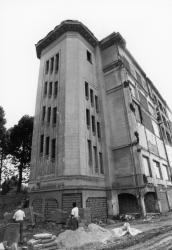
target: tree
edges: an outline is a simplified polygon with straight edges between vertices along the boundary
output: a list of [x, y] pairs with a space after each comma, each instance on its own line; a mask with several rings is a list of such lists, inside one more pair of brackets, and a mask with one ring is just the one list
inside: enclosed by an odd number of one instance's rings
[[9, 152], [12, 157], [12, 162], [18, 170], [18, 183], [17, 192], [21, 192], [21, 186], [23, 178], [23, 170], [27, 168], [29, 168], [30, 165], [31, 153], [32, 134], [33, 130], [33, 117], [31, 117], [27, 115], [25, 115], [19, 120], [18, 124], [11, 128], [9, 132], [10, 133], [9, 142]]
[[6, 122], [4, 109], [0, 106], [0, 189], [1, 187], [2, 174], [4, 166], [4, 161], [6, 157], [7, 153], [7, 132], [5, 126]]

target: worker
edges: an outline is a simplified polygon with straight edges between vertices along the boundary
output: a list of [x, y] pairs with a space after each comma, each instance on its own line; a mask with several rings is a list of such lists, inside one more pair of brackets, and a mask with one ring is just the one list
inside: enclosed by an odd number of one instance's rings
[[15, 213], [14, 212], [13, 218], [15, 222], [20, 224], [20, 242], [22, 245], [23, 241], [23, 224], [25, 216], [25, 214], [23, 210], [22, 211], [22, 206], [20, 205]]
[[71, 211], [71, 228], [72, 230], [76, 230], [78, 227], [79, 214], [79, 210], [77, 206], [76, 207], [76, 202], [73, 202], [73, 207]]

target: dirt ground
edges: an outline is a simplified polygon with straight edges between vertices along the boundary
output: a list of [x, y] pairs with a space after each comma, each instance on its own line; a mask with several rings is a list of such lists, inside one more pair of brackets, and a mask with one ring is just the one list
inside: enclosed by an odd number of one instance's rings
[[[135, 228], [143, 232], [137, 235], [133, 237], [133, 236], [128, 235], [118, 238], [113, 242], [108, 242], [108, 244], [100, 246], [92, 245], [88, 245], [79, 249], [75, 248], [75, 250], [99, 250], [97, 249], [106, 250], [114, 250], [118, 249], [133, 250], [159, 250], [163, 249], [164, 250], [168, 250], [172, 249], [172, 211], [167, 214], [153, 217], [151, 216], [146, 219], [141, 219], [130, 221], [129, 222], [132, 228]], [[58, 236], [58, 234], [66, 230], [65, 226], [56, 224], [52, 222], [47, 223], [39, 223], [33, 228], [30, 226], [26, 228], [24, 234], [26, 242], [31, 239], [34, 234], [48, 232]], [[103, 224], [99, 225], [107, 229], [112, 229], [117, 227], [121, 227], [125, 222], [117, 221], [113, 222], [111, 221], [107, 224]]]

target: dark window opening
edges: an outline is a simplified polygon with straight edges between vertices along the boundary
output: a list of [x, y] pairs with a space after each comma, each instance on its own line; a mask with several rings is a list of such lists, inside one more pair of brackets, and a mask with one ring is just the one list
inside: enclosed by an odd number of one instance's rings
[[46, 111], [46, 107], [44, 106], [43, 105], [42, 112], [42, 122], [44, 122], [45, 118]]
[[51, 58], [51, 64], [50, 71], [52, 74], [54, 67], [54, 57]]
[[141, 86], [142, 84], [142, 80], [140, 75], [136, 72], [136, 76], [137, 80], [138, 81]]
[[58, 92], [58, 81], [54, 82], [54, 97], [56, 97]]
[[87, 140], [88, 148], [88, 159], [89, 165], [92, 165], [92, 147], [91, 140]]
[[44, 140], [44, 135], [41, 135], [40, 138], [40, 154], [43, 154], [43, 150]]
[[59, 54], [60, 53], [56, 54], [55, 61], [55, 71], [57, 74], [59, 67]]
[[49, 97], [53, 96], [52, 95], [52, 82], [50, 82], [49, 85]]
[[101, 123], [97, 122], [97, 135], [100, 140], [101, 136], [100, 124]]
[[94, 135], [96, 132], [95, 122], [95, 118], [96, 117], [92, 116], [92, 131]]
[[95, 172], [98, 173], [98, 164], [97, 151], [97, 147], [95, 146], [93, 147], [94, 153], [94, 158], [95, 168]]
[[85, 95], [86, 99], [89, 99], [89, 87], [88, 82], [85, 82]]
[[88, 109], [86, 109], [86, 122], [88, 129], [90, 126], [90, 110]]
[[167, 132], [166, 131], [167, 140], [169, 144], [172, 144], [171, 137], [169, 133]]
[[104, 174], [103, 161], [102, 153], [100, 152], [99, 151], [99, 155], [100, 169], [100, 173], [103, 174]]
[[51, 146], [51, 159], [54, 160], [55, 160], [56, 154], [56, 139], [52, 139]]
[[54, 107], [53, 110], [53, 124], [54, 126], [57, 122], [57, 107]]
[[49, 123], [50, 123], [51, 117], [51, 107], [48, 107], [47, 121]]
[[90, 97], [91, 105], [94, 106], [94, 94], [92, 89], [90, 89]]
[[98, 114], [99, 110], [99, 107], [98, 98], [95, 94], [95, 103], [96, 111]]
[[44, 96], [48, 95], [47, 94], [47, 87], [48, 83], [46, 81], [44, 84]]
[[46, 61], [46, 63], [45, 74], [48, 74], [49, 70], [49, 61]]
[[51, 138], [47, 137], [46, 138], [46, 148], [45, 153], [47, 157], [49, 154], [49, 139]]
[[92, 55], [87, 49], [87, 62], [88, 60], [91, 64], [92, 62]]

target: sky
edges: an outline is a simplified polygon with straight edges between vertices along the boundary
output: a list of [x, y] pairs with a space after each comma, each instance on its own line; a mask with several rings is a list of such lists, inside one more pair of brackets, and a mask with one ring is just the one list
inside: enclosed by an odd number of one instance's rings
[[39, 67], [39, 60], [36, 55], [35, 44], [44, 37], [61, 22], [67, 19], [79, 20], [85, 24], [94, 34], [98, 40], [100, 40], [113, 32], [119, 32], [123, 36], [127, 43], [127, 47], [141, 67], [158, 89], [172, 110], [172, 10], [172, 0], [0, 0], [0, 65], [0, 105], [4, 109], [7, 122], [6, 127], [8, 128], [17, 124], [21, 117], [26, 114], [34, 117]]

